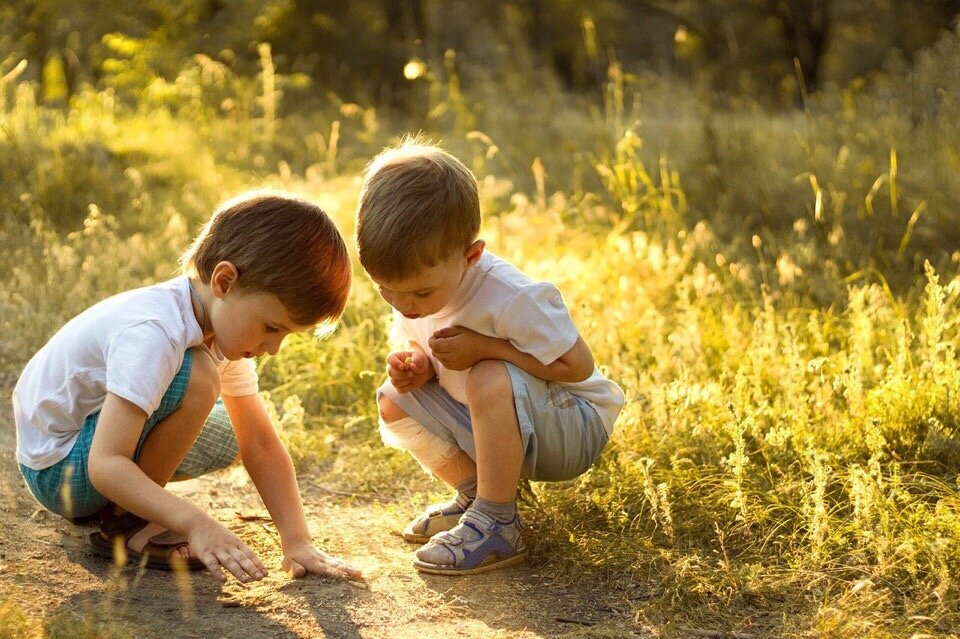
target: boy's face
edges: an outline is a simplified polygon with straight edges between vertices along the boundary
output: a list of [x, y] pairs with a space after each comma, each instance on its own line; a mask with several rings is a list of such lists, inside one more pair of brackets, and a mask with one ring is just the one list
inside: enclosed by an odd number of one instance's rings
[[391, 279], [372, 277], [379, 290], [380, 295], [394, 308], [406, 317], [412, 319], [432, 315], [440, 311], [449, 303], [460, 284], [466, 271], [479, 260], [483, 252], [485, 244], [483, 240], [476, 240], [462, 253], [456, 253], [448, 259], [430, 267], [424, 267], [415, 273], [403, 278]]
[[209, 306], [210, 322], [213, 328], [217, 345], [227, 360], [235, 361], [243, 358], [254, 357], [267, 353], [274, 356], [278, 351], [284, 338], [291, 333], [308, 330], [313, 327], [298, 325], [292, 320], [286, 308], [276, 296], [270, 293], [246, 291], [234, 284], [234, 279], [222, 275], [215, 269], [211, 282], [212, 302]]
[[217, 345], [228, 360], [236, 360], [246, 357], [256, 357], [265, 353], [276, 355], [284, 338], [291, 333], [308, 330], [310, 326], [300, 326], [291, 320], [287, 310], [276, 296], [269, 293], [248, 293], [238, 291], [234, 293], [228, 292], [221, 301], [219, 316], [211, 319], [216, 322], [214, 330], [216, 335]]

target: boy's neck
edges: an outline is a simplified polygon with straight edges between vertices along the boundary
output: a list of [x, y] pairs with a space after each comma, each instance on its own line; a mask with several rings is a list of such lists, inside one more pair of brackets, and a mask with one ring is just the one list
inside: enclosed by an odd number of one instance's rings
[[203, 284], [197, 277], [192, 276], [188, 278], [191, 293], [190, 296], [192, 309], [196, 320], [201, 329], [203, 342], [209, 346], [212, 344], [214, 336], [212, 324], [210, 320], [209, 313], [210, 304], [212, 297], [209, 290], [209, 286]]

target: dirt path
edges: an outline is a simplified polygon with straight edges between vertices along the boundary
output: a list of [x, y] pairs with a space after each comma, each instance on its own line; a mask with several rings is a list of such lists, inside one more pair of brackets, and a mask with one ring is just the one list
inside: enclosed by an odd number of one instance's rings
[[176, 485], [174, 490], [201, 505], [258, 551], [272, 571], [268, 578], [248, 587], [231, 580], [221, 589], [209, 575], [195, 574], [180, 578], [157, 571], [138, 572], [135, 566], [118, 569], [89, 554], [87, 537], [93, 528], [73, 525], [38, 508], [16, 469], [11, 409], [4, 400], [0, 418], [0, 603], [11, 594], [22, 610], [33, 618], [74, 620], [86, 618], [105, 620], [133, 631], [134, 637], [193, 638], [237, 637], [418, 638], [650, 637], [654, 635], [633, 620], [644, 590], [638, 585], [605, 583], [580, 575], [563, 577], [538, 564], [535, 557], [526, 565], [462, 579], [419, 574], [411, 565], [413, 548], [395, 533], [412, 513], [406, 504], [380, 504], [331, 494], [316, 483], [301, 482], [310, 526], [317, 542], [330, 552], [347, 558], [363, 568], [368, 577], [368, 588], [316, 577], [293, 580], [279, 570], [279, 550], [276, 533], [244, 472], [240, 469]]

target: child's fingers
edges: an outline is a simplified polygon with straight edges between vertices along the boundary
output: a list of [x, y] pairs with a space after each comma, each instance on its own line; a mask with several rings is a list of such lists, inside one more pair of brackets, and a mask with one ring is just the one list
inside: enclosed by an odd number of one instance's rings
[[260, 562], [258, 557], [248, 548], [242, 549], [235, 549], [231, 552], [232, 556], [236, 559], [242, 569], [255, 580], [262, 579], [266, 574], [266, 570]]
[[226, 578], [221, 567], [221, 563], [212, 552], [206, 552], [200, 554], [198, 557], [212, 576], [219, 582], [225, 582]]
[[410, 379], [412, 379], [414, 375], [412, 371], [404, 371], [393, 369], [388, 370], [388, 375], [396, 388], [400, 384], [408, 383]]
[[305, 576], [308, 572], [306, 568], [297, 562], [293, 560], [289, 560], [286, 564], [285, 569], [295, 578], [301, 578]]
[[362, 576], [361, 571], [343, 561], [328, 555], [324, 556], [312, 556], [307, 567], [310, 572], [317, 574], [323, 574], [339, 578], [357, 578]]
[[418, 379], [415, 378], [403, 384], [402, 387], [403, 388], [394, 386], [399, 393], [404, 394], [410, 392], [419, 388], [425, 384], [426, 380], [422, 378]]
[[225, 568], [238, 580], [242, 582], [249, 582], [253, 577], [241, 563], [242, 553], [236, 550], [238, 556], [234, 556], [229, 550], [221, 550], [215, 554], [219, 562]]
[[363, 580], [364, 578], [362, 570], [339, 558], [328, 556], [326, 562], [334, 567], [347, 577], [350, 578]]
[[423, 374], [428, 368], [429, 364], [429, 360], [426, 355], [419, 353], [411, 357], [410, 368], [415, 374]]

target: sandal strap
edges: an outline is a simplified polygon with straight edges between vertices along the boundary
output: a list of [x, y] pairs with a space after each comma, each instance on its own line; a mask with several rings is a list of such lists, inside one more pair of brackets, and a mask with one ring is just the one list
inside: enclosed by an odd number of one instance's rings
[[111, 506], [107, 506], [101, 514], [100, 531], [108, 539], [118, 536], [128, 539], [147, 526], [149, 522], [131, 512], [127, 512], [121, 515], [114, 514]]
[[148, 540], [148, 544], [160, 549], [171, 550], [188, 544], [188, 540], [182, 535], [173, 531], [168, 530], [155, 535]]
[[[111, 539], [118, 536], [127, 541], [148, 525], [148, 521], [130, 512], [119, 515], [114, 514], [112, 507], [106, 507], [101, 514], [100, 532], [105, 539]], [[152, 545], [156, 549], [175, 549], [188, 543], [187, 538], [178, 533], [168, 530], [156, 534], [149, 539], [147, 543]]]

